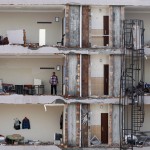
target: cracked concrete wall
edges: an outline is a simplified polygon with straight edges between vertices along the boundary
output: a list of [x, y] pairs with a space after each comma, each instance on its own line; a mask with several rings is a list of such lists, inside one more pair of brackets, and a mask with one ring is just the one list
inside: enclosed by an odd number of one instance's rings
[[108, 107], [108, 145], [111, 146], [112, 145], [113, 137], [112, 139], [112, 134], [113, 130], [112, 125], [113, 118], [112, 117], [113, 109], [112, 104], [109, 104]]
[[71, 104], [69, 105], [68, 106], [68, 145], [71, 146], [76, 146], [76, 105], [75, 104]]
[[80, 45], [80, 6], [72, 5], [67, 5], [66, 8], [66, 47], [79, 47]]
[[77, 59], [77, 55], [68, 55], [68, 95], [75, 96], [76, 96], [77, 90], [77, 79], [76, 81], [77, 75], [77, 63], [78, 63]]
[[111, 55], [109, 57], [109, 96], [113, 96], [113, 95], [114, 85], [113, 87], [114, 83], [114, 76], [113, 78], [114, 74], [114, 57], [115, 56]]
[[120, 95], [120, 84], [121, 70], [121, 56], [119, 55], [115, 55], [113, 56], [114, 58], [114, 65], [113, 70], [114, 74], [113, 72], [114, 76], [113, 81], [114, 86], [113, 91], [113, 96], [115, 97], [119, 97]]
[[121, 69], [121, 56], [119, 55], [110, 55], [109, 62], [109, 94], [110, 96], [119, 97], [120, 95], [120, 85]]
[[[115, 48], [121, 48], [122, 46], [123, 39], [122, 38], [122, 25], [124, 18], [124, 7], [122, 6], [110, 6], [109, 10], [110, 12], [110, 21], [109, 19], [110, 25], [110, 39], [109, 37], [110, 42], [110, 46], [114, 47]], [[120, 84], [121, 66], [121, 56], [119, 55], [110, 55], [110, 59], [109, 76], [109, 90], [110, 96], [118, 97], [119, 96], [120, 88]]]
[[112, 144], [115, 145], [119, 145], [120, 143], [119, 127], [119, 105], [112, 105], [113, 110], [112, 108], [113, 112], [112, 113], [112, 129], [113, 127], [112, 134]]
[[110, 31], [111, 29], [110, 33], [111, 37], [110, 35], [110, 42], [111, 46], [115, 47], [116, 48], [120, 48], [122, 45], [122, 21], [124, 18], [124, 7], [120, 6], [110, 6], [110, 22], [109, 20], [110, 24]]

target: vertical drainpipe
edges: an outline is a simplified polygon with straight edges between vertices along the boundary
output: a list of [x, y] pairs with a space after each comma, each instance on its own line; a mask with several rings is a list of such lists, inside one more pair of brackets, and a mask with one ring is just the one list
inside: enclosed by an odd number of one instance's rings
[[[80, 48], [82, 48], [82, 7], [80, 4]], [[82, 97], [82, 56], [80, 53], [80, 97]], [[79, 147], [81, 147], [81, 112], [82, 106], [80, 103], [80, 138]]]
[[62, 87], [63, 87], [62, 91], [62, 95], [66, 95], [65, 91], [66, 93], [66, 88], [65, 90], [66, 86], [66, 67], [67, 69], [66, 62], [66, 55], [64, 55], [63, 69], [63, 75], [62, 80], [63, 78], [62, 83], [63, 84]]
[[82, 97], [82, 54], [80, 54], [80, 97]]
[[[82, 7], [80, 4], [80, 48], [82, 48]], [[82, 97], [82, 56], [80, 53], [80, 97]]]
[[82, 6], [80, 4], [80, 48], [82, 48]]

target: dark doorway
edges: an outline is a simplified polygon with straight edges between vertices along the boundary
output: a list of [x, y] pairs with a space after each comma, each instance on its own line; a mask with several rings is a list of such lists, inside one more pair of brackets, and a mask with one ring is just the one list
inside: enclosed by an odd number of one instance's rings
[[106, 45], [109, 44], [109, 16], [103, 16], [103, 27], [104, 31], [103, 29], [104, 41], [104, 46], [108, 46]]
[[108, 113], [101, 113], [101, 140], [102, 144], [108, 144]]
[[109, 66], [110, 65], [106, 64], [104, 66], [104, 95], [108, 95], [109, 93]]

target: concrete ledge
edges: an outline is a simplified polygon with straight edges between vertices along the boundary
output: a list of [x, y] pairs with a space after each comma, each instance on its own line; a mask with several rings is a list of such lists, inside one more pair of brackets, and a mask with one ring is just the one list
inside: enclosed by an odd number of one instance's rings
[[1, 144], [0, 149], [1, 150], [61, 150], [61, 149], [54, 145], [50, 145], [46, 146], [48, 145], [44, 146], [38, 145], [39, 146], [33, 145], [35, 146], [2, 146]]

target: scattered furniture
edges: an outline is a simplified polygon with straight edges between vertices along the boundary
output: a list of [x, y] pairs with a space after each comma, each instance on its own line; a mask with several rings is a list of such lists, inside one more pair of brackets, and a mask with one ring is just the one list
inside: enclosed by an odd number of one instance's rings
[[18, 94], [23, 94], [24, 88], [24, 86], [22, 85], [15, 85], [15, 93]]
[[7, 135], [6, 138], [6, 143], [9, 144], [14, 144], [15, 142], [19, 143], [17, 142], [24, 140], [24, 137], [19, 134], [13, 134], [11, 135]]
[[58, 133], [55, 133], [54, 136], [54, 144], [56, 145], [60, 145], [62, 140], [62, 134]]
[[5, 137], [2, 135], [0, 135], [0, 144], [5, 142]]
[[14, 93], [15, 92], [15, 88], [13, 84], [2, 83], [2, 88], [3, 92], [8, 93], [12, 93], [13, 92]]
[[[21, 44], [25, 46], [26, 46], [26, 33], [24, 29], [22, 30], [8, 30], [7, 33], [9, 44]], [[15, 39], [14, 37], [15, 34]]]
[[44, 93], [44, 85], [34, 85], [30, 84], [20, 85], [15, 85], [11, 84], [1, 83], [0, 90], [1, 92], [6, 93], [13, 94], [11, 93], [15, 94], [16, 92], [16, 94], [31, 95], [43, 95]]
[[42, 85], [42, 83], [41, 79], [36, 79], [35, 77], [34, 81], [34, 85], [35, 93], [33, 94], [37, 95], [41, 95], [44, 94], [44, 85]]
[[23, 94], [24, 94], [27, 95], [25, 94], [30, 95], [34, 95], [34, 86], [32, 85], [24, 85], [24, 90]]
[[33, 88], [34, 86], [35, 93], [33, 94], [38, 95], [43, 95], [44, 93], [44, 85], [34, 85]]
[[62, 37], [61, 42], [57, 42], [57, 44], [61, 44], [62, 47], [64, 44], [64, 38], [65, 34], [63, 34]]

